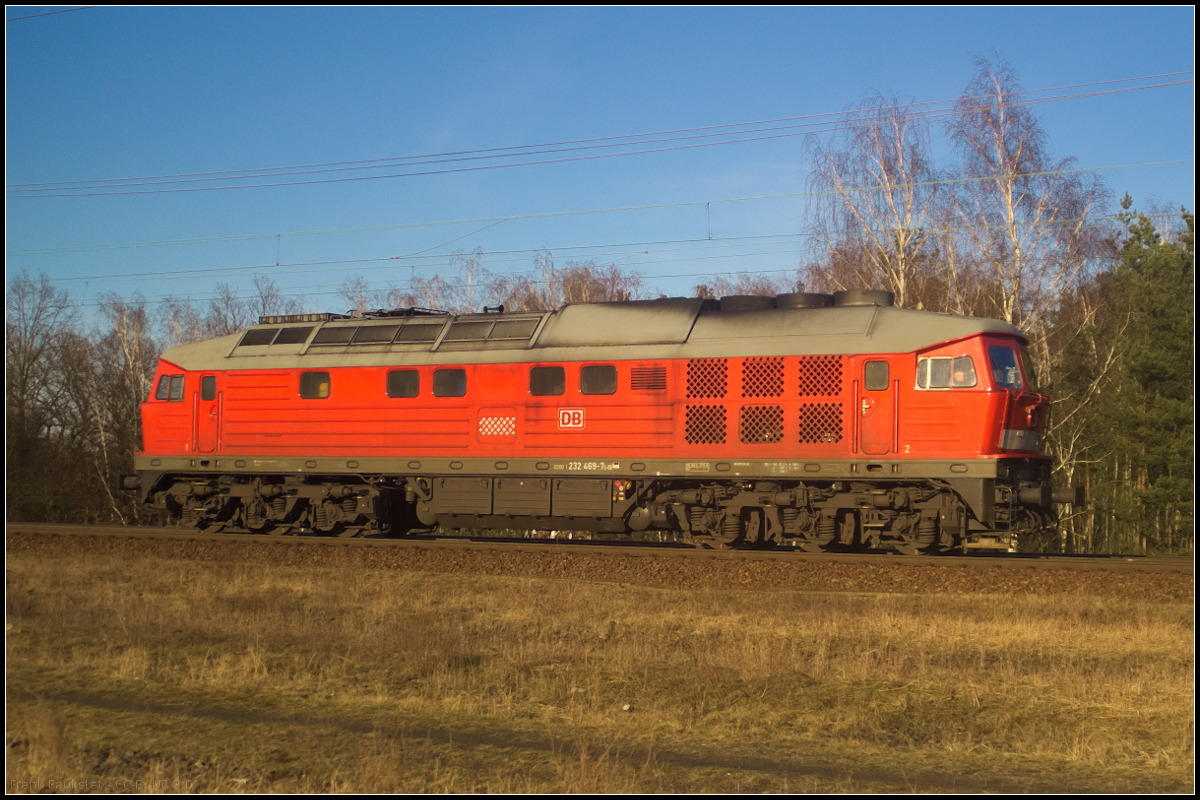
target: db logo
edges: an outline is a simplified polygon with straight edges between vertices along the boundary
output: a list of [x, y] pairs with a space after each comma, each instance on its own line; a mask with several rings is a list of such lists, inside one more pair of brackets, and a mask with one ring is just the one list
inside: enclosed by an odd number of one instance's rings
[[564, 429], [580, 429], [585, 427], [585, 420], [584, 409], [560, 409], [558, 427]]

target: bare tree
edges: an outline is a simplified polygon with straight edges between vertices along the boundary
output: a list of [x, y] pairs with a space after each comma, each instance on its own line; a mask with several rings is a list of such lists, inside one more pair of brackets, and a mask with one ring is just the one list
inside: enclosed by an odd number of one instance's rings
[[781, 276], [758, 273], [738, 273], [734, 275], [719, 276], [708, 282], [694, 287], [695, 296], [702, 298], [717, 298], [734, 295], [751, 295], [772, 296], [792, 291], [795, 287], [794, 283]]
[[493, 296], [500, 298], [504, 307], [519, 310], [550, 310], [566, 303], [594, 303], [632, 300], [638, 298], [642, 285], [642, 275], [624, 271], [615, 264], [604, 265], [593, 262], [568, 262], [563, 268], [556, 267], [552, 253], [543, 249], [534, 256], [535, 277], [495, 282]]
[[402, 308], [413, 306], [448, 311], [454, 313], [477, 313], [485, 306], [498, 304], [497, 291], [507, 285], [488, 272], [483, 265], [483, 253], [480, 247], [472, 251], [456, 251], [451, 255], [454, 277], [449, 280], [438, 275], [427, 278], [414, 278], [406, 288], [393, 287], [387, 294], [388, 303], [393, 307]]
[[383, 297], [379, 291], [372, 288], [367, 280], [362, 276], [357, 274], [348, 277], [343, 281], [340, 292], [343, 301], [350, 312], [361, 312], [382, 306]]
[[169, 347], [200, 341], [206, 338], [207, 332], [205, 321], [191, 302], [185, 299], [170, 296], [159, 302], [158, 323], [163, 333], [165, 345]]
[[77, 312], [66, 292], [55, 288], [44, 274], [36, 281], [23, 271], [6, 286], [6, 458], [10, 468], [25, 464], [36, 455], [36, 442], [52, 423], [61, 386], [57, 373], [59, 346], [65, 333], [74, 329], [77, 323]]
[[1032, 110], [1024, 103], [1016, 73], [1002, 64], [979, 60], [977, 72], [958, 101], [948, 127], [949, 137], [964, 157], [961, 179], [953, 201], [957, 246], [962, 256], [976, 265], [980, 280], [988, 283], [986, 313], [1033, 332], [1101, 251], [1106, 232], [1093, 229], [1091, 216], [1108, 197], [1100, 179], [1071, 171], [1073, 159], [1054, 160], [1050, 157], [1046, 136]]
[[157, 364], [160, 348], [151, 336], [149, 316], [143, 299], [139, 296], [130, 302], [111, 295], [102, 302], [102, 310], [110, 331], [97, 344], [97, 363], [104, 408], [98, 428], [101, 436], [96, 448], [97, 470], [107, 490], [114, 514], [124, 519], [131, 513], [136, 517], [139, 506], [129, 496], [122, 493], [118, 499], [110, 492], [121, 474], [132, 471], [132, 454], [141, 447], [140, 404], [146, 400]]
[[217, 285], [214, 297], [210, 299], [204, 321], [207, 338], [215, 338], [239, 332], [256, 321], [248, 304], [240, 298], [238, 290], [227, 284], [223, 283]]
[[273, 315], [299, 313], [303, 308], [298, 298], [285, 296], [273, 279], [264, 275], [256, 275], [254, 278], [255, 296], [251, 302], [251, 312], [253, 316]]
[[909, 103], [877, 95], [848, 110], [842, 121], [842, 132], [827, 145], [815, 137], [809, 139], [809, 153], [813, 163], [809, 189], [816, 194], [809, 227], [823, 254], [806, 268], [807, 282], [825, 291], [884, 287], [895, 294], [898, 305], [907, 305], [920, 293], [921, 285], [930, 269], [930, 228], [938, 223], [936, 208], [939, 176], [930, 159], [930, 132], [928, 124], [912, 114]]

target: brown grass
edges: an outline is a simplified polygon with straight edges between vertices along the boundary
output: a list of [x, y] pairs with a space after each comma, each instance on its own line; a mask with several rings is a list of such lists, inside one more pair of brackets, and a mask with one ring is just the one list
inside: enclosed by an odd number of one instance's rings
[[97, 791], [577, 792], [694, 791], [1188, 791], [1192, 780], [1193, 635], [1191, 607], [1076, 597], [862, 595], [660, 589], [544, 580], [121, 559], [20, 556], [8, 559], [8, 786], [10, 791], [67, 790], [84, 784]]

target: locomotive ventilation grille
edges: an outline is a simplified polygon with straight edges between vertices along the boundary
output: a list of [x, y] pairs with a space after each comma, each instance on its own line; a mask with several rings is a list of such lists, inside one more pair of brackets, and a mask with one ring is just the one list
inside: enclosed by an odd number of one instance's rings
[[688, 443], [697, 444], [723, 444], [726, 440], [726, 408], [722, 405], [687, 405], [685, 415], [685, 438]]
[[666, 371], [665, 367], [656, 366], [654, 367], [633, 367], [631, 371], [631, 389], [637, 391], [664, 391], [667, 385]]
[[764, 357], [760, 358], [748, 358], [743, 362], [742, 397], [778, 397], [783, 394], [784, 378], [784, 365], [782, 357]]
[[798, 358], [799, 376], [798, 395], [803, 396], [837, 396], [841, 394], [843, 370], [841, 356], [811, 356]]
[[485, 416], [479, 418], [479, 434], [482, 436], [514, 436], [516, 433], [516, 426], [517, 422], [515, 416]]
[[802, 404], [799, 408], [799, 443], [806, 444], [835, 443], [842, 440], [842, 403], [815, 403], [813, 404]]
[[[782, 405], [754, 404], [728, 406], [723, 404], [692, 404], [685, 407], [685, 441], [690, 444], [724, 444], [732, 434], [728, 430], [731, 415], [736, 415], [738, 442], [744, 444], [767, 444], [791, 441], [800, 444], [828, 444], [840, 442], [844, 437], [844, 403], [839, 399], [843, 389], [843, 364], [840, 355], [799, 357], [795, 359], [797, 374], [793, 378], [790, 364], [793, 360], [780, 357], [749, 357], [741, 362], [741, 398], [782, 398], [790, 395], [789, 386], [796, 386], [798, 398], [829, 398], [830, 402], [808, 402], [786, 408]], [[728, 396], [729, 363], [726, 358], [689, 359], [687, 370], [687, 396], [689, 400], [724, 399]]]
[[771, 443], [783, 441], [783, 411], [781, 406], [746, 406], [741, 409], [739, 420], [740, 442], [747, 443]]
[[716, 358], [709, 359], [692, 359], [688, 361], [687, 384], [687, 398], [724, 398], [726, 394], [728, 368], [726, 359]]

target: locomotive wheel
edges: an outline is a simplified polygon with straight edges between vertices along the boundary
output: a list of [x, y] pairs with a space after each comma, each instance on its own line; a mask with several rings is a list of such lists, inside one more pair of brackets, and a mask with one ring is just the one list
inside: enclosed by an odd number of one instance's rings
[[739, 513], [734, 510], [727, 510], [720, 528], [712, 537], [710, 541], [703, 546], [709, 549], [733, 549], [744, 544], [745, 538], [742, 521]]

